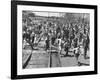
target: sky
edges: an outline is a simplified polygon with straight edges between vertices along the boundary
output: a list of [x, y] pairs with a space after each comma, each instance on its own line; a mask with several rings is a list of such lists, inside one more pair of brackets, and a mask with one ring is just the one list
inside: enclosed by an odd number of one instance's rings
[[64, 16], [64, 13], [60, 13], [52, 12], [53, 13], [47, 12], [32, 12], [39, 16], [54, 16], [59, 17]]

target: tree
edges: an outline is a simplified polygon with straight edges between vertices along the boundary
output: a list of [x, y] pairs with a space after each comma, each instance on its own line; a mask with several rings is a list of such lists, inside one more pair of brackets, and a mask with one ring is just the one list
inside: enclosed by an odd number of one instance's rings
[[71, 22], [76, 19], [75, 18], [75, 17], [73, 13], [66, 13], [64, 17], [67, 19], [67, 22]]

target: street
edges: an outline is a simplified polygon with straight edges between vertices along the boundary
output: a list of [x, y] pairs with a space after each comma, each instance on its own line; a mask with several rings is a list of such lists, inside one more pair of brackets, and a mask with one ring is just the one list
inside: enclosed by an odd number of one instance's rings
[[[59, 52], [55, 51], [48, 51], [50, 52], [45, 51], [43, 47], [45, 46], [43, 44], [45, 43], [41, 41], [39, 44], [37, 49], [32, 50], [32, 52], [29, 50], [29, 55], [32, 53], [31, 57], [29, 61], [27, 63], [25, 68], [27, 69], [36, 68], [43, 68], [58, 67], [67, 67], [78, 66], [77, 61], [72, 52], [70, 52], [68, 53], [72, 56], [68, 56], [64, 57], [61, 55], [57, 53]], [[79, 60], [81, 64], [80, 66], [88, 66], [90, 62], [90, 59], [84, 59], [83, 55], [80, 55], [79, 58], [78, 62]], [[27, 61], [27, 56], [28, 56], [27, 54], [25, 59], [25, 56], [23, 61], [25, 64], [26, 59]], [[66, 52], [62, 51], [63, 54]], [[25, 51], [23, 54], [25, 55]], [[28, 51], [27, 49], [26, 52]]]

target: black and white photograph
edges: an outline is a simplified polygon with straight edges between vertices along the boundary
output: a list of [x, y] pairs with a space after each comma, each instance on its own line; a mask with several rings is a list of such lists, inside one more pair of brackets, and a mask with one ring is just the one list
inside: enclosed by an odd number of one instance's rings
[[96, 47], [97, 47], [96, 39], [97, 37], [96, 33], [97, 25], [97, 20], [96, 12], [97, 8], [96, 6], [88, 5], [82, 5], [66, 4], [56, 3], [30, 2], [18, 1], [14, 3], [12, 3], [12, 15], [13, 13], [12, 22], [12, 48], [15, 50], [12, 50], [12, 74], [13, 78], [16, 74], [18, 79], [19, 78], [38, 78], [38, 76], [43, 77], [52, 77], [57, 75], [60, 76], [66, 76], [75, 75], [96, 74], [97, 69], [97, 65], [96, 61], [97, 53]]
[[23, 10], [22, 13], [22, 51], [22, 64], [23, 69], [40, 68], [48, 68], [59, 67], [63, 67], [80, 66], [78, 67], [85, 66], [89, 66], [90, 64], [90, 14], [86, 13], [77, 13], [59, 12], [38, 12]]

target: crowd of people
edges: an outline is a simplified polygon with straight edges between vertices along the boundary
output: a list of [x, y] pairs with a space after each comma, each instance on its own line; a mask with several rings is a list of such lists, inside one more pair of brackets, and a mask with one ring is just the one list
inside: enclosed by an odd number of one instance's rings
[[[57, 21], [51, 20], [42, 20], [40, 21], [32, 19], [33, 20], [27, 21], [28, 20], [23, 20], [23, 46], [24, 44], [23, 48], [25, 48], [25, 46], [24, 42], [28, 43], [31, 47], [33, 50], [35, 45], [38, 45], [39, 42], [44, 41], [45, 41], [45, 43], [44, 50], [48, 51], [49, 50], [53, 49], [53, 48], [59, 51], [60, 55], [62, 55], [62, 53], [63, 49], [66, 53], [65, 55], [64, 53], [64, 57], [69, 56], [69, 52], [71, 49], [74, 55], [75, 53], [75, 57], [78, 59], [79, 56], [82, 52], [84, 56], [84, 59], [88, 58], [87, 57], [87, 51], [89, 51], [90, 37], [90, 33], [89, 35], [90, 31], [89, 32], [90, 28], [90, 27], [89, 23], [83, 22], [85, 23], [81, 22], [69, 22], [63, 23], [59, 21], [55, 20]], [[83, 51], [80, 50], [83, 49]]]

